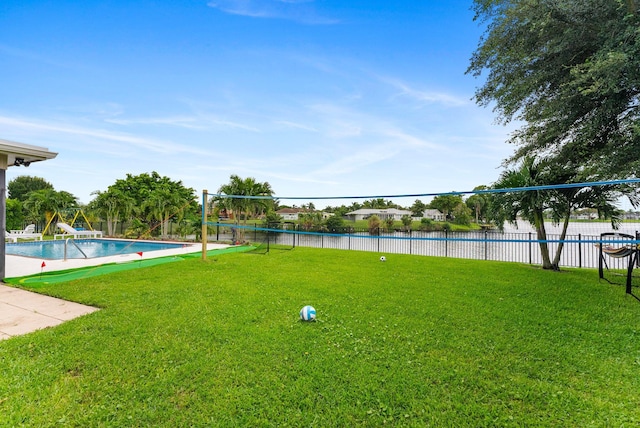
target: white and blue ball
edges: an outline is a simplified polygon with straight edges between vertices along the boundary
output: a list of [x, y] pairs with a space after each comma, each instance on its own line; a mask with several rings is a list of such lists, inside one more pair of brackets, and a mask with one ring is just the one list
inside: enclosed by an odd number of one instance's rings
[[381, 262], [386, 262], [386, 258], [385, 256], [381, 256], [380, 259]]
[[316, 317], [316, 311], [314, 307], [309, 305], [303, 307], [300, 311], [300, 316], [301, 320], [306, 321], [314, 321]]

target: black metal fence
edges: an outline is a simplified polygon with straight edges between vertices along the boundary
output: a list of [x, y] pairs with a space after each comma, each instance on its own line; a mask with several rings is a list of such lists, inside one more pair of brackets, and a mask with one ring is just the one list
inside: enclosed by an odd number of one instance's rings
[[[406, 254], [515, 262], [542, 265], [541, 253], [535, 233], [530, 232], [506, 233], [490, 230], [468, 232], [446, 231], [388, 231], [381, 229], [372, 234], [366, 229], [345, 228], [339, 231], [302, 231], [297, 224], [286, 223], [268, 227], [268, 233], [263, 226], [243, 228], [244, 239], [256, 243], [266, 243], [268, 238], [270, 243], [293, 247], [297, 246], [374, 252], [392, 254]], [[563, 249], [559, 265], [565, 267], [598, 268], [600, 254], [598, 245], [602, 239], [600, 235], [577, 234], [564, 236]], [[219, 241], [231, 241], [238, 236], [233, 234], [233, 226], [217, 225], [209, 227], [209, 239]], [[560, 240], [560, 235], [548, 234], [547, 238], [550, 254], [553, 259]], [[625, 269], [626, 260], [607, 258], [608, 266], [615, 269]], [[170, 237], [178, 238], [178, 225], [170, 223], [168, 230]], [[106, 224], [97, 221], [92, 228], [106, 232]], [[123, 235], [128, 223], [119, 223], [116, 232]], [[191, 235], [185, 238], [196, 240], [196, 235]], [[636, 240], [640, 239], [640, 233], [635, 231]]]
[[[542, 265], [541, 251], [535, 233], [503, 233], [495, 231], [456, 232], [450, 231], [395, 231], [391, 232], [379, 231], [376, 235], [364, 230], [347, 229], [341, 233], [303, 231], [296, 229], [266, 232], [262, 227], [244, 229], [244, 239], [257, 243], [265, 243], [268, 239], [271, 244], [321, 248], [366, 251], [389, 254], [406, 254], [515, 262]], [[600, 254], [599, 243], [603, 242], [600, 235], [590, 235], [578, 234], [565, 236], [559, 266], [565, 267], [598, 268]], [[223, 241], [232, 239], [231, 228], [217, 226], [210, 238]], [[552, 260], [560, 243], [560, 235], [548, 235], [546, 240]], [[613, 258], [608, 261], [610, 268], [624, 268], [627, 261]], [[614, 240], [612, 245], [624, 245]], [[636, 231], [636, 241], [639, 235]]]

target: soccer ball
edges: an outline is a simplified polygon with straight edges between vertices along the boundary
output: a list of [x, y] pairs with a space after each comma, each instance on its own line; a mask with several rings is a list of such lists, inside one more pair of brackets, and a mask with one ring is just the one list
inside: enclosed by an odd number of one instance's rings
[[316, 312], [315, 308], [309, 305], [303, 307], [300, 311], [300, 316], [301, 320], [306, 321], [314, 321], [316, 317]]
[[385, 256], [381, 256], [380, 259], [381, 262], [385, 262], [386, 261], [386, 257]]

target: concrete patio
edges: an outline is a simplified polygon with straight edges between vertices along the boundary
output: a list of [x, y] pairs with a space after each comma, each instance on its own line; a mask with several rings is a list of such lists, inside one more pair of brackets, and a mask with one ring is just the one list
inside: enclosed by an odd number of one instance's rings
[[[97, 308], [63, 300], [5, 285], [0, 282], [0, 340], [29, 333], [37, 330], [58, 325], [66, 321], [97, 311]], [[42, 270], [53, 271], [99, 265], [107, 263], [119, 263], [150, 258], [162, 257], [196, 252], [201, 250], [201, 244], [186, 244], [183, 248], [145, 252], [142, 257], [137, 254], [128, 254], [90, 259], [46, 260], [43, 268], [41, 259], [9, 255], [6, 256], [6, 278], [19, 277], [38, 273]], [[208, 244], [206, 249], [211, 250], [229, 247], [223, 244]]]

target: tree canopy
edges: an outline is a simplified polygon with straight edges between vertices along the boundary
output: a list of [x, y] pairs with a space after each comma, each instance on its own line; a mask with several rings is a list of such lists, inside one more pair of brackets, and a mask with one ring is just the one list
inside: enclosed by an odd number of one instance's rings
[[[268, 198], [262, 199], [251, 198], [251, 197], [260, 196], [270, 197], [275, 193], [268, 182], [258, 182], [255, 178], [251, 177], [244, 179], [234, 174], [230, 176], [230, 181], [219, 188], [218, 193], [222, 195], [215, 199], [221, 207], [232, 213], [237, 225], [242, 218], [245, 226], [249, 217], [256, 216], [267, 212], [273, 210], [273, 199]], [[240, 238], [244, 232], [240, 229]]]
[[467, 72], [479, 76], [486, 72], [486, 82], [476, 91], [475, 98], [482, 105], [492, 105], [502, 123], [522, 121], [522, 125], [513, 135], [510, 141], [519, 147], [507, 162], [516, 162], [528, 156], [552, 157], [559, 163], [572, 162], [579, 166], [585, 180], [596, 178], [625, 178], [638, 175], [640, 168], [640, 20], [639, 3], [633, 0], [474, 0], [476, 19], [487, 25]]
[[180, 221], [183, 217], [196, 211], [197, 205], [195, 190], [184, 186], [181, 181], [174, 181], [153, 171], [152, 173], [145, 173], [138, 175], [127, 174], [126, 179], [119, 179], [104, 192], [94, 192], [97, 196], [91, 203], [92, 207], [107, 218], [108, 227], [115, 228], [118, 219], [127, 217], [130, 213], [137, 218], [136, 235], [150, 231], [156, 234], [166, 235], [169, 220], [174, 218]]
[[11, 180], [7, 186], [8, 192], [8, 198], [18, 200], [25, 203], [29, 196], [28, 194], [33, 191], [49, 189], [53, 190], [54, 186], [43, 178], [25, 175], [21, 175]]

